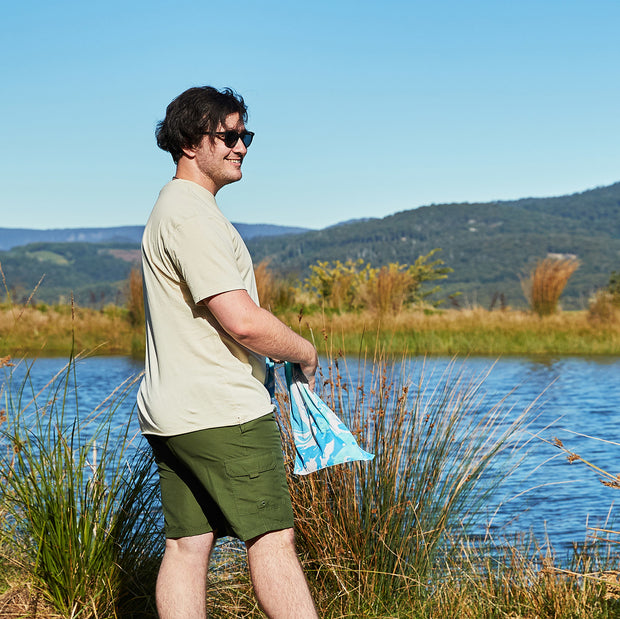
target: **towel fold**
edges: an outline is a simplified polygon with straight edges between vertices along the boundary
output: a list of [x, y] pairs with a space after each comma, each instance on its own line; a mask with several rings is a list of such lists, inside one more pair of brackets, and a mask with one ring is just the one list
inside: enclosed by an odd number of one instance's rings
[[294, 474], [305, 475], [326, 467], [358, 460], [366, 461], [374, 459], [374, 454], [369, 453], [360, 448], [351, 432], [332, 410], [312, 391], [308, 387], [307, 382], [298, 364], [285, 362], [285, 375], [290, 397], [290, 417], [296, 452]]

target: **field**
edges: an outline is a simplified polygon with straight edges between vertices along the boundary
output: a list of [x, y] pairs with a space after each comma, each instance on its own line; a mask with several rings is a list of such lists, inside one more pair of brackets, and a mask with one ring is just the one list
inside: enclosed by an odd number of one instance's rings
[[[320, 350], [326, 337], [332, 348], [347, 350], [349, 354], [370, 353], [378, 347], [384, 354], [437, 355], [620, 355], [620, 319], [601, 320], [588, 311], [562, 312], [543, 317], [524, 311], [470, 309], [466, 310], [408, 309], [395, 314], [379, 317], [367, 311], [341, 313], [321, 312], [300, 315], [293, 310], [278, 312], [280, 318], [292, 328], [315, 342]], [[54, 306], [17, 308], [0, 305], [0, 354], [15, 356], [67, 356], [72, 349], [108, 355], [132, 355], [140, 357], [144, 352], [144, 333], [142, 325], [132, 320], [128, 309], [111, 306], [99, 310]]]

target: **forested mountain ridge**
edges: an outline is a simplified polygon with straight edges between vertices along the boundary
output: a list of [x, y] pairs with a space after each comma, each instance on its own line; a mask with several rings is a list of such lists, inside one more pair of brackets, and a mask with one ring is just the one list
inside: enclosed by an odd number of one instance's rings
[[570, 281], [564, 296], [567, 307], [583, 306], [594, 289], [606, 285], [612, 270], [620, 271], [620, 182], [613, 185], [566, 196], [550, 198], [529, 198], [513, 201], [432, 205], [400, 212], [383, 218], [349, 223], [293, 236], [250, 240], [248, 246], [256, 261], [267, 258], [283, 272], [304, 273], [308, 265], [320, 260], [362, 259], [376, 266], [392, 262], [411, 263], [419, 256], [437, 247], [443, 250], [434, 257], [439, 257], [454, 271], [442, 285], [446, 293], [464, 292], [462, 302], [486, 304], [500, 296], [510, 305], [522, 305], [524, 301], [519, 278], [527, 273], [537, 260], [551, 254], [574, 255], [582, 264]]
[[[620, 182], [613, 185], [567, 196], [474, 204], [468, 203], [427, 206], [401, 212], [382, 218], [350, 221], [320, 230], [256, 238], [257, 225], [235, 224], [246, 241], [256, 263], [269, 258], [272, 269], [301, 278], [308, 274], [308, 267], [320, 260], [363, 260], [374, 266], [395, 262], [408, 265], [437, 247], [443, 250], [434, 255], [455, 271], [441, 282], [442, 296], [458, 292], [464, 293], [458, 298], [460, 305], [478, 304], [488, 307], [493, 298], [514, 307], [525, 305], [519, 277], [528, 273], [537, 260], [551, 254], [576, 256], [582, 264], [571, 279], [562, 299], [565, 309], [585, 307], [592, 291], [607, 285], [611, 271], [620, 271]], [[103, 243], [83, 242], [33, 243], [0, 252], [0, 263], [14, 301], [26, 300], [41, 277], [46, 275], [34, 299], [49, 302], [68, 299], [73, 291], [78, 304], [99, 306], [122, 300], [122, 291], [131, 267], [137, 264], [142, 226], [103, 229], [113, 241]], [[102, 228], [64, 231], [83, 240], [101, 234]], [[283, 232], [282, 227], [265, 225], [264, 230]], [[134, 236], [123, 243], [130, 231]]]
[[77, 304], [82, 306], [101, 307], [110, 303], [123, 304], [127, 278], [132, 268], [140, 265], [140, 248], [136, 243], [127, 244], [113, 243], [106, 244], [76, 242], [72, 243], [33, 243], [6, 251], [0, 251], [0, 262], [4, 280], [12, 301], [19, 303], [25, 302], [33, 293], [33, 302], [66, 303], [73, 296]]

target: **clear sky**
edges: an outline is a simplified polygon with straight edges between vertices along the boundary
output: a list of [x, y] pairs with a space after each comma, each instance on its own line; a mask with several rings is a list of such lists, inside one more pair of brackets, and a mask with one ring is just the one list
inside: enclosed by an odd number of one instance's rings
[[159, 190], [174, 173], [171, 157], [156, 147], [153, 132], [170, 99], [193, 85], [230, 86], [242, 94], [250, 107], [249, 128], [257, 133], [244, 164], [244, 180], [221, 190], [217, 201], [232, 221], [322, 227], [353, 218], [382, 216], [426, 204], [561, 195], [620, 181], [620, 2], [616, 0], [311, 0], [238, 0], [232, 3], [203, 0], [18, 1], [4, 4], [0, 21], [0, 227], [94, 227], [144, 224]]

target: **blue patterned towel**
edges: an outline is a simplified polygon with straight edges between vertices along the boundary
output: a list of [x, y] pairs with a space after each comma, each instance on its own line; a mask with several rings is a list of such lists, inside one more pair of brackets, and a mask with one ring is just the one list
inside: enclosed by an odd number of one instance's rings
[[374, 455], [362, 450], [349, 430], [331, 409], [313, 392], [309, 390], [306, 380], [299, 366], [285, 362], [285, 374], [291, 402], [291, 423], [296, 452], [294, 474], [305, 475], [329, 466], [359, 460], [372, 460]]

